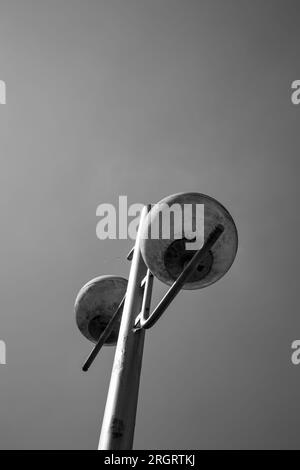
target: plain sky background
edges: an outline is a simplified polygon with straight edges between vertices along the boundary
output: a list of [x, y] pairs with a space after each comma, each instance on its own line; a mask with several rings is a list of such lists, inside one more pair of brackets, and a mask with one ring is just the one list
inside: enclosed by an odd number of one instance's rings
[[[0, 0], [0, 78], [7, 83], [7, 104], [0, 106], [1, 303], [0, 338], [7, 343], [7, 366], [0, 365], [0, 449], [95, 449], [97, 444], [115, 349], [105, 348], [88, 374], [81, 373], [81, 365], [92, 346], [77, 330], [73, 310], [74, 298], [83, 284], [100, 273], [128, 276], [129, 265], [125, 258], [132, 241], [99, 241], [96, 237], [96, 207], [103, 202], [117, 204], [119, 195], [127, 195], [129, 203], [150, 203], [179, 191], [197, 191], [211, 195], [227, 206], [238, 226], [240, 245], [237, 258], [230, 272], [218, 283], [202, 291], [182, 292], [156, 327], [147, 332], [136, 429], [135, 449], [238, 448], [300, 448], [300, 368], [291, 364], [291, 342], [300, 337], [299, 292], [298, 280], [300, 107], [291, 104], [291, 82], [300, 78], [300, 7], [299, 0]], [[156, 281], [154, 298], [158, 299], [166, 288]]]

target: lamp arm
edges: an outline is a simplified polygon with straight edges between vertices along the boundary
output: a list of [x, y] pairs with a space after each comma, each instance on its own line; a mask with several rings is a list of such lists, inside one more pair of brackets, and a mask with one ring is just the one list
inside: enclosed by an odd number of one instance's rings
[[[149, 329], [156, 323], [179, 292], [189, 277], [197, 268], [199, 264], [205, 257], [209, 251], [221, 236], [224, 231], [224, 225], [219, 224], [209, 235], [202, 248], [195, 253], [193, 257], [172, 285], [168, 291], [155, 308], [150, 316], [148, 315], [149, 311], [153, 277], [149, 270], [146, 277], [146, 285], [144, 293], [144, 298], [141, 312], [136, 318], [134, 331], [137, 331], [141, 329]], [[147, 275], [148, 277], [148, 285], [147, 282]]]

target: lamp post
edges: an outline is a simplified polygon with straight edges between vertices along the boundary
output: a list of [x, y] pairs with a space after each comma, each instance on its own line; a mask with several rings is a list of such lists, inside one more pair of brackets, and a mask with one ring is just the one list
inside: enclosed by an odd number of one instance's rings
[[142, 257], [140, 248], [141, 238], [141, 228], [148, 210], [147, 206], [143, 208], [138, 233], [136, 239], [133, 255], [123, 311], [110, 382], [99, 443], [99, 450], [124, 450], [132, 448], [133, 442], [141, 370], [144, 344], [145, 330], [142, 329], [134, 333], [134, 327], [135, 319], [141, 310], [144, 292], [142, 285], [142, 281], [147, 272], [147, 268]]
[[[128, 283], [125, 279], [115, 276], [102, 276], [87, 283], [80, 291], [75, 302], [75, 308], [77, 324], [83, 335], [96, 344], [82, 369], [87, 371], [103, 345], [116, 344], [116, 349], [98, 448], [100, 450], [132, 450], [133, 442], [144, 344], [145, 330], [153, 327], [166, 310], [181, 289], [201, 289], [219, 280], [230, 268], [235, 258], [238, 244], [237, 230], [230, 214], [219, 202], [212, 198], [199, 193], [181, 193], [166, 198], [152, 207], [148, 205], [143, 208], [134, 248], [130, 254], [131, 265]], [[168, 238], [151, 239], [151, 226], [160, 219], [161, 206], [177, 204], [184, 208], [186, 204], [204, 204], [204, 238], [202, 247], [197, 250], [187, 250], [185, 241], [191, 240], [191, 233], [182, 235], [182, 227], [176, 227], [173, 219]], [[169, 289], [150, 315], [150, 304], [154, 277], [169, 285]]]

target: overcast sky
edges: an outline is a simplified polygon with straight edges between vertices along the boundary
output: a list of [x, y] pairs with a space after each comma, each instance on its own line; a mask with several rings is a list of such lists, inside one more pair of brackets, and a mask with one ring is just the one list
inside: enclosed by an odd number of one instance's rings
[[[299, 1], [285, 0], [0, 0], [0, 78], [7, 83], [7, 104], [0, 106], [1, 305], [0, 338], [7, 344], [7, 366], [0, 365], [0, 448], [5, 449], [93, 449], [97, 446], [114, 352], [113, 348], [104, 349], [87, 375], [81, 372], [81, 364], [92, 346], [77, 330], [72, 309], [77, 292], [86, 281], [100, 274], [118, 274], [128, 277], [129, 265], [125, 257], [132, 244], [131, 240], [101, 241], [96, 238], [96, 207], [103, 202], [117, 204], [119, 195], [128, 195], [128, 203], [153, 203], [168, 195], [182, 191], [197, 191], [215, 197], [229, 209], [237, 224], [240, 241], [239, 251], [233, 267], [221, 281], [203, 291], [182, 291], [154, 329], [147, 332], [134, 448], [300, 448], [300, 368], [291, 364], [291, 342], [300, 338], [298, 270], [300, 108], [291, 103], [291, 82], [300, 78], [300, 44]], [[154, 297], [156, 301], [166, 289], [157, 280]]]

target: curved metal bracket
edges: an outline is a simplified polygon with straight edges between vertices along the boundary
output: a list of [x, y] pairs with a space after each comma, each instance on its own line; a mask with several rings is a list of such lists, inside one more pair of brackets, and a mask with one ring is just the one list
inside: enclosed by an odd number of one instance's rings
[[[149, 316], [150, 308], [152, 293], [153, 283], [154, 277], [151, 271], [148, 269], [147, 273], [144, 279], [143, 279], [141, 287], [144, 287], [144, 293], [141, 311], [139, 315], [137, 317], [135, 321], [135, 327], [138, 323], [143, 324], [147, 321]], [[135, 331], [139, 328], [134, 328]]]
[[209, 251], [219, 238], [224, 231], [224, 226], [220, 224], [210, 233], [202, 248], [195, 253], [193, 257], [172, 285], [168, 291], [155, 308], [151, 315], [149, 316], [151, 294], [152, 290], [153, 276], [148, 269], [146, 279], [144, 296], [141, 313], [136, 317], [134, 331], [137, 331], [141, 329], [149, 329], [155, 324], [165, 311], [172, 301], [177, 295], [191, 274], [196, 270], [198, 265], [205, 257]]

